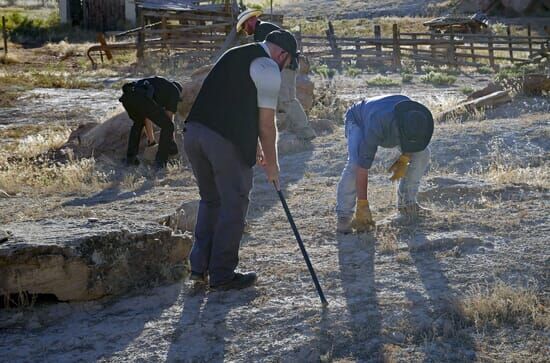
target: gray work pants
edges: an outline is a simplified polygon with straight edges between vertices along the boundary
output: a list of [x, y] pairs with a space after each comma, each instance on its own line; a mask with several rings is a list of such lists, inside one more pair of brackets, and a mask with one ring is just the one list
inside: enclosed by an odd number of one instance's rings
[[243, 160], [242, 156], [233, 143], [202, 124], [192, 122], [186, 124], [186, 131], [184, 135], [184, 148], [193, 170], [199, 188], [200, 200], [195, 231], [195, 238], [190, 257], [192, 272], [204, 273], [208, 271], [211, 285], [215, 285], [229, 281], [233, 278], [235, 269], [238, 263], [238, 252], [244, 228], [245, 217], [249, 203], [249, 194], [252, 187], [253, 170]]

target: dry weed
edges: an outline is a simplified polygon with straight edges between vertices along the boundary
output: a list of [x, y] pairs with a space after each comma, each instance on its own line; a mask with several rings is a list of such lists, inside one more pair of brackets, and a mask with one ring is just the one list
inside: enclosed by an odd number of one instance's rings
[[537, 167], [525, 167], [525, 168], [495, 163], [493, 163], [489, 168], [485, 175], [486, 175], [487, 179], [497, 184], [525, 184], [537, 187], [548, 188], [550, 187], [550, 169], [548, 165], [544, 165]]
[[469, 296], [464, 299], [461, 305], [461, 309], [465, 317], [471, 321], [478, 329], [482, 329], [488, 326], [493, 326], [498, 327], [507, 324], [531, 324], [540, 329], [550, 329], [550, 316], [547, 305], [545, 306], [546, 301], [540, 299], [535, 292], [529, 289], [518, 287], [513, 287], [503, 283], [499, 283], [494, 286], [489, 288], [482, 288], [478, 286], [473, 289]]
[[46, 157], [40, 157], [49, 151], [60, 147], [68, 138], [71, 129], [66, 128], [59, 130], [52, 130], [37, 134], [27, 136], [20, 141], [13, 154], [0, 153], [0, 188], [10, 195], [28, 191], [39, 192], [70, 192], [95, 189], [107, 183], [107, 175], [97, 169], [94, 159], [71, 160], [65, 164], [56, 163]]
[[377, 239], [379, 243], [379, 253], [384, 254], [394, 254], [398, 251], [397, 236], [398, 231], [393, 228], [384, 228], [377, 231]]
[[20, 63], [20, 59], [15, 55], [11, 53], [7, 53], [9, 54], [4, 54], [0, 55], [0, 63], [5, 65], [16, 64]]
[[409, 253], [407, 252], [401, 252], [397, 254], [396, 258], [396, 262], [400, 263], [401, 264], [410, 264], [412, 263], [412, 259]]

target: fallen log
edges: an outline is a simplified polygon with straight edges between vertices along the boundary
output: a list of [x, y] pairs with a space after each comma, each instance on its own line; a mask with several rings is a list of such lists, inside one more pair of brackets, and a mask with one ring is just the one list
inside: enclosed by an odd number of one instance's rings
[[495, 107], [502, 104], [510, 102], [512, 100], [510, 94], [506, 91], [498, 91], [488, 95], [469, 101], [462, 103], [451, 109], [443, 112], [439, 114], [436, 118], [441, 122], [470, 113], [483, 109]]

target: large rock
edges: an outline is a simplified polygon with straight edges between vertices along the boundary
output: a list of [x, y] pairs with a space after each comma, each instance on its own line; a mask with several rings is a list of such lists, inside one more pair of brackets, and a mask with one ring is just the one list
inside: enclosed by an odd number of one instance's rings
[[187, 258], [192, 244], [191, 235], [187, 233], [174, 235], [170, 228], [154, 223], [142, 224], [116, 221], [76, 220], [71, 219], [15, 223], [2, 227], [10, 232], [9, 239], [0, 245], [0, 295], [27, 293], [32, 294], [53, 294], [61, 301], [87, 300], [99, 298], [103, 296], [120, 294], [137, 287], [149, 286], [161, 282], [172, 282], [182, 278], [187, 270]]

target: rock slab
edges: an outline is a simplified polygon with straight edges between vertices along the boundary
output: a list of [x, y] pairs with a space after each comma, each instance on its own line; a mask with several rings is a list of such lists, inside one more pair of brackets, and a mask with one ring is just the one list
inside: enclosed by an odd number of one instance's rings
[[142, 223], [111, 221], [95, 221], [69, 219], [14, 223], [2, 227], [9, 232], [10, 238], [0, 245], [0, 295], [6, 296], [23, 293], [55, 295], [59, 301], [79, 301], [96, 299], [108, 295], [115, 295], [127, 292], [135, 288], [150, 286], [165, 282], [173, 282], [184, 277], [188, 269], [187, 262], [192, 240], [190, 233], [174, 234], [170, 228], [153, 223]]

